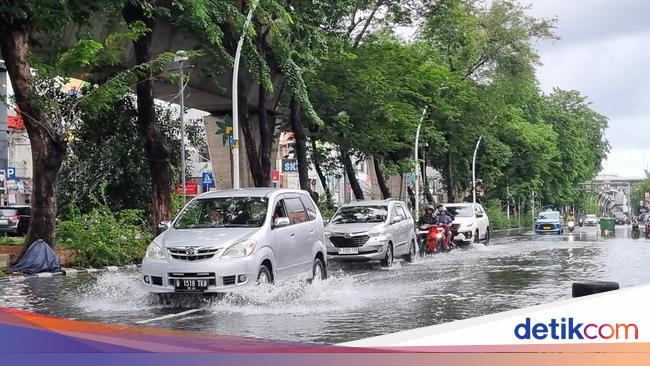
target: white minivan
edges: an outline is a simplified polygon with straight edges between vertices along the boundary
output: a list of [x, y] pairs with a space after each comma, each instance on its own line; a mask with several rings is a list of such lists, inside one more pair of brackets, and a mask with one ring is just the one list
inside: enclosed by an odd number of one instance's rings
[[324, 242], [324, 224], [318, 208], [307, 192], [298, 190], [262, 188], [252, 188], [209, 192], [202, 194], [188, 203], [169, 227], [148, 246], [141, 268], [143, 282], [150, 292], [158, 293], [191, 292], [225, 292], [259, 283], [267, 283], [287, 279], [326, 279], [327, 257]]

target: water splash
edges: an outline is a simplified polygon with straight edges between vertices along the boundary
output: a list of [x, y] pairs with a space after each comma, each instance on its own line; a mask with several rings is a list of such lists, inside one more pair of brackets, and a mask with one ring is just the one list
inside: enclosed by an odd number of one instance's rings
[[87, 312], [124, 312], [140, 310], [155, 306], [153, 300], [149, 293], [141, 286], [137, 272], [106, 272], [95, 276], [95, 281], [84, 284], [77, 289], [76, 295], [79, 299], [78, 306]]

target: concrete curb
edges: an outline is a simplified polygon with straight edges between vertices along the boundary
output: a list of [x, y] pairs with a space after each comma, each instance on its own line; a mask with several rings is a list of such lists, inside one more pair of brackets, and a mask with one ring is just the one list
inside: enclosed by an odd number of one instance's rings
[[79, 274], [88, 273], [110, 272], [125, 271], [131, 271], [139, 269], [140, 264], [130, 264], [132, 265], [118, 266], [108, 266], [100, 268], [61, 268], [61, 271], [57, 272], [44, 272], [32, 274], [22, 274], [18, 273], [14, 274], [9, 274], [0, 278], [0, 282], [5, 281], [22, 281], [29, 278], [48, 278], [62, 276], [74, 276]]

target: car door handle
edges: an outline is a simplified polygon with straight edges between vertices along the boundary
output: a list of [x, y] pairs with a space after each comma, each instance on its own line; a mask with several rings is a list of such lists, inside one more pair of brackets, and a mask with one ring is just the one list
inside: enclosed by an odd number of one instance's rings
[[291, 233], [290, 236], [291, 238], [295, 238], [296, 234], [295, 233]]

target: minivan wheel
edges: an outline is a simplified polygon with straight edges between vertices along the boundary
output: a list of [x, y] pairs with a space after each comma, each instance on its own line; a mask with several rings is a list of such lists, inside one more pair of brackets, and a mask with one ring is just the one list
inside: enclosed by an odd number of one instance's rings
[[272, 282], [272, 278], [269, 270], [267, 266], [266, 265], [262, 265], [259, 270], [258, 272], [257, 279], [257, 283], [258, 285], [271, 284]]
[[317, 258], [314, 260], [312, 273], [313, 273], [312, 281], [321, 281], [326, 279], [327, 277], [325, 266], [323, 262], [320, 258]]
[[409, 253], [408, 254], [404, 256], [404, 260], [408, 263], [413, 263], [416, 256], [416, 246], [414, 241], [412, 241], [409, 249]]
[[475, 243], [479, 243], [479, 230], [477, 229], [475, 233], [474, 242]]
[[490, 240], [490, 229], [489, 226], [486, 230], [485, 238], [484, 243], [485, 247], [486, 246], [489, 244]]
[[386, 250], [386, 256], [381, 261], [381, 265], [385, 267], [391, 267], [393, 263], [394, 258], [393, 257], [393, 251], [392, 244], [388, 244]]

